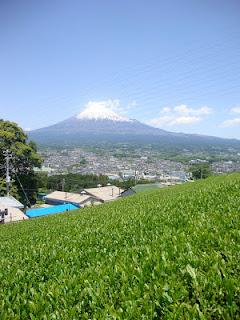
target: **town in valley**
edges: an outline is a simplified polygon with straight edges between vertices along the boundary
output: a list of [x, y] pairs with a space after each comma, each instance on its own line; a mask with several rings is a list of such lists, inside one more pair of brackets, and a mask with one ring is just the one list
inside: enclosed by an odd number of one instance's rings
[[107, 176], [110, 180], [129, 179], [133, 178], [137, 180], [145, 179], [151, 181], [176, 182], [182, 182], [186, 181], [190, 178], [189, 167], [195, 164], [209, 164], [212, 172], [217, 174], [233, 172], [240, 170], [240, 154], [238, 150], [232, 149], [220, 151], [216, 157], [212, 151], [206, 150], [202, 152], [191, 151], [186, 149], [181, 150], [176, 157], [169, 152], [162, 151], [161, 148], [150, 145], [133, 147], [127, 144], [122, 144], [118, 145], [89, 146], [71, 147], [49, 147], [41, 148], [39, 152], [44, 161], [41, 169], [37, 169], [37, 171], [46, 172], [49, 176], [56, 175], [64, 175], [69, 173], [78, 174], [88, 174], [103, 175]]

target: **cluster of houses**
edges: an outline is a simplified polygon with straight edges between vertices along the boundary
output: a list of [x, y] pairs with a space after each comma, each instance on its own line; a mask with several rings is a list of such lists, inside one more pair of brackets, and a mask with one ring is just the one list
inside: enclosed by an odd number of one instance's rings
[[107, 186], [100, 186], [96, 188], [90, 188], [84, 189], [79, 193], [73, 193], [61, 191], [55, 191], [51, 193], [46, 195], [43, 199], [45, 203], [39, 207], [26, 210], [25, 213], [23, 212], [24, 206], [17, 200], [11, 196], [0, 197], [0, 223], [5, 223], [18, 221], [27, 219], [37, 217], [74, 210], [81, 208], [94, 205], [98, 205], [107, 202], [113, 201], [117, 199], [126, 195], [124, 190], [113, 185], [109, 185]]
[[11, 196], [0, 197], [0, 223], [5, 223], [18, 221], [43, 216], [71, 211], [90, 206], [97, 205], [107, 202], [113, 201], [119, 198], [129, 196], [135, 193], [142, 192], [149, 190], [162, 188], [176, 183], [171, 180], [171, 184], [169, 181], [165, 183], [140, 184], [126, 190], [125, 190], [113, 185], [101, 186], [99, 185], [95, 188], [88, 188], [84, 189], [80, 192], [76, 193], [60, 191], [54, 191], [48, 194], [42, 194], [42, 199], [44, 203], [24, 211], [24, 205]]

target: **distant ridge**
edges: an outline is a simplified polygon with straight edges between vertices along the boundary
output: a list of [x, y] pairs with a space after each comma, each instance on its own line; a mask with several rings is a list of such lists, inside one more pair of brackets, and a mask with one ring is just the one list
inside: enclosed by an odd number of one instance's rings
[[63, 121], [47, 127], [31, 131], [28, 134], [30, 138], [40, 144], [46, 145], [52, 145], [56, 144], [61, 145], [77, 145], [95, 143], [93, 144], [104, 143], [126, 142], [139, 143], [158, 143], [166, 145], [177, 145], [181, 146], [198, 145], [213, 145], [236, 146], [240, 147], [240, 141], [232, 139], [224, 139], [215, 137], [192, 134], [176, 133], [163, 130], [140, 122], [134, 119], [130, 119], [120, 115], [115, 112], [104, 107], [98, 109], [89, 107], [80, 113]]

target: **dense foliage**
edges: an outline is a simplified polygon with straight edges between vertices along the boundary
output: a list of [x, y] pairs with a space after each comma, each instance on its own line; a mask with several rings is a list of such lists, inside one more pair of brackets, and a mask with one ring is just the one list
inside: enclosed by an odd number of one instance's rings
[[[132, 158], [139, 158], [139, 154], [149, 151], [150, 154], [155, 153], [158, 159], [162, 159], [182, 162], [183, 163], [188, 164], [190, 160], [195, 159], [203, 159], [207, 160], [211, 163], [217, 161], [239, 161], [239, 157], [240, 147], [239, 143], [236, 139], [236, 143], [233, 148], [229, 146], [229, 139], [227, 144], [223, 146], [216, 144], [212, 144], [200, 147], [197, 143], [190, 146], [189, 141], [187, 147], [177, 143], [173, 144], [168, 144], [164, 145], [162, 142], [147, 144], [118, 143], [90, 145], [81, 145], [81, 147], [88, 151], [95, 153], [99, 155], [104, 155], [109, 152], [113, 152], [119, 157], [125, 158], [126, 154]], [[74, 149], [74, 147], [66, 146], [69, 150]], [[63, 146], [58, 146], [59, 150], [62, 150]], [[58, 147], [54, 147], [55, 149]]]
[[[35, 167], [39, 167], [41, 164], [41, 159], [37, 152], [36, 145], [32, 142], [28, 140], [27, 136], [24, 132], [16, 123], [7, 121], [0, 120], [0, 176], [2, 188], [1, 189], [1, 195], [5, 194], [4, 185], [5, 174], [6, 176], [5, 157], [4, 152], [8, 151], [11, 156], [10, 163], [10, 175], [14, 181], [12, 190], [12, 195], [19, 197], [22, 202], [26, 204], [27, 200], [22, 190], [25, 189], [26, 194], [30, 202], [34, 202], [36, 195], [36, 178], [33, 169]], [[21, 186], [22, 183], [23, 188]]]
[[[6, 179], [5, 177], [1, 177], [0, 180], [0, 196], [5, 196], [6, 194], [6, 190], [7, 188], [6, 183]], [[18, 199], [20, 198], [18, 192], [17, 186], [15, 185], [15, 181], [12, 180], [11, 191], [11, 196], [16, 197], [14, 198]]]
[[[108, 183], [113, 184], [124, 189], [127, 189], [135, 185], [136, 183], [135, 179], [131, 178], [126, 180], [115, 180], [113, 181], [104, 175], [86, 174], [75, 174], [71, 173], [63, 175], [58, 175], [48, 176], [44, 173], [37, 173], [37, 185], [38, 189], [42, 191], [57, 190], [63, 190], [67, 192], [78, 192], [82, 189], [87, 188], [97, 187], [98, 183], [105, 187]], [[138, 181], [138, 183], [149, 183], [149, 181], [143, 179]]]
[[200, 179], [205, 179], [212, 175], [211, 169], [209, 164], [207, 163], [204, 163], [200, 164], [193, 164], [189, 166], [189, 172], [193, 173], [192, 174], [192, 178], [197, 180]]
[[105, 185], [110, 181], [108, 181], [108, 177], [103, 175], [85, 174], [86, 175], [78, 174], [70, 174], [72, 173], [65, 175], [56, 175], [48, 177], [47, 182], [47, 189], [52, 190], [62, 190], [63, 185], [64, 183], [64, 191], [69, 192], [79, 191], [84, 188], [97, 187], [98, 184]]
[[1, 254], [0, 267], [0, 319], [167, 319], [240, 319], [240, 239], [239, 198], [240, 175], [236, 174], [225, 177], [213, 177], [209, 179], [170, 188], [142, 193], [112, 203], [55, 216], [14, 224], [0, 226], [0, 250]]

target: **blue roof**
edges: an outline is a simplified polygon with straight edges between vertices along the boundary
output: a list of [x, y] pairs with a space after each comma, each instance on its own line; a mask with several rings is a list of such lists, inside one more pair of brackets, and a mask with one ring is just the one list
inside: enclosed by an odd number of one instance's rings
[[26, 211], [26, 215], [31, 218], [47, 215], [59, 213], [67, 212], [67, 211], [79, 209], [80, 208], [71, 204], [64, 204], [62, 205], [58, 205], [45, 208], [42, 208], [30, 209]]

